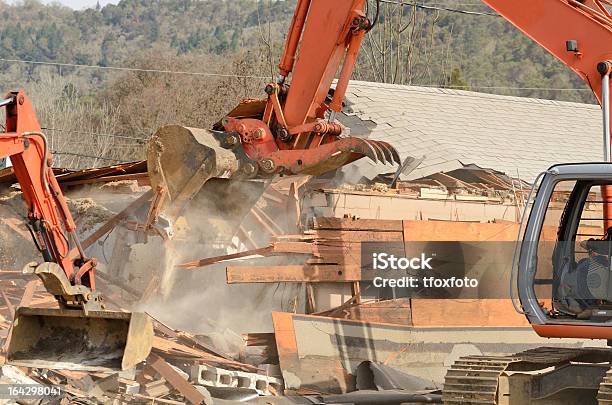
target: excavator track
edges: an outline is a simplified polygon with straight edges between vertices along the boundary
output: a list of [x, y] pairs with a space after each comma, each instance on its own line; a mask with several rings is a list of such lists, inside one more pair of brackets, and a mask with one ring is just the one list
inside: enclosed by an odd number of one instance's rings
[[608, 370], [602, 382], [601, 382], [597, 396], [598, 405], [612, 405], [612, 370]]
[[[499, 383], [501, 375], [507, 372], [525, 372], [543, 370], [553, 367], [559, 367], [573, 363], [610, 363], [612, 359], [612, 349], [602, 348], [558, 348], [542, 347], [506, 356], [467, 356], [459, 358], [450, 368], [445, 377], [443, 393], [443, 402], [448, 405], [465, 404], [499, 404]], [[608, 370], [599, 387], [597, 398], [599, 405], [612, 405], [612, 371]]]
[[446, 373], [443, 392], [443, 398], [444, 404], [497, 404], [498, 379], [506, 369], [509, 364], [520, 359], [519, 358], [508, 356], [468, 356], [459, 358]]

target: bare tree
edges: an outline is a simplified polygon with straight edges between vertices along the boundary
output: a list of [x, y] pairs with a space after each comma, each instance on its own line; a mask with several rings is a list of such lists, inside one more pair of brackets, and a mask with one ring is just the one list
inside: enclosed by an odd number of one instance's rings
[[[441, 51], [443, 48], [437, 38], [437, 24], [440, 18], [439, 11], [427, 12], [418, 9], [416, 5], [409, 7], [402, 4], [379, 3], [378, 17], [375, 28], [368, 33], [363, 44], [359, 62], [355, 71], [355, 77], [363, 80], [401, 84], [415, 84], [432, 83], [442, 85], [446, 79], [443, 66], [445, 61], [450, 55]], [[376, 0], [370, 0], [368, 4], [369, 14], [374, 15], [371, 11], [376, 6]], [[438, 63], [432, 66], [434, 60]]]

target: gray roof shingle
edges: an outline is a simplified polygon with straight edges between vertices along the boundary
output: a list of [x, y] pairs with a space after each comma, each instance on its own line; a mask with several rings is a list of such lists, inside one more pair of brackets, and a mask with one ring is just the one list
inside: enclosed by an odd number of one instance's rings
[[[601, 109], [595, 105], [505, 96], [458, 90], [351, 81], [346, 95], [347, 107], [339, 117], [340, 121], [354, 129], [354, 135], [387, 141], [393, 144], [403, 158], [408, 156], [419, 157], [425, 155], [425, 159], [419, 167], [408, 175], [406, 179], [414, 179], [469, 164], [496, 170], [531, 181], [543, 170], [556, 163], [590, 161], [600, 161], [602, 153], [602, 128]], [[374, 164], [363, 159], [355, 163], [361, 166]], [[369, 121], [358, 129], [353, 125], [357, 121]], [[381, 172], [390, 172], [381, 166]]]

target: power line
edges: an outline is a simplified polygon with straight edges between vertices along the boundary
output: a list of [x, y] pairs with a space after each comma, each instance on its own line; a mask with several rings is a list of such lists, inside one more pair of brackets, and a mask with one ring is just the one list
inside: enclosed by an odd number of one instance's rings
[[0, 58], [0, 62], [18, 63], [40, 65], [57, 66], [68, 67], [107, 70], [130, 71], [152, 73], [161, 73], [181, 75], [207, 76], [214, 77], [239, 78], [269, 79], [269, 76], [244, 75], [201, 72], [176, 71], [156, 69], [146, 69], [123, 67], [80, 64], [70, 63], [50, 62]]
[[[30, 64], [66, 66], [87, 68], [112, 69], [127, 71], [135, 71], [155, 73], [182, 74], [188, 75], [211, 76], [245, 78], [270, 79], [268, 77], [251, 75], [237, 75], [197, 72], [190, 72], [172, 71], [156, 69], [142, 69], [122, 67], [109, 67], [93, 65], [68, 64], [66, 63], [52, 62], [32, 61], [0, 58], [0, 61]], [[536, 90], [567, 91], [592, 91], [588, 89], [556, 88], [520, 87], [495, 86], [454, 86], [456, 88], [489, 89]], [[379, 0], [384, 3], [412, 6], [416, 5], [417, 7], [429, 9], [437, 9], [439, 8], [414, 3], [409, 3], [401, 1], [387, 0]], [[92, 135], [104, 136], [129, 139], [142, 140], [146, 140], [146, 138], [131, 137], [127, 136], [110, 134], [88, 133]], [[440, 8], [443, 10], [455, 12], [464, 12], [469, 14], [473, 14], [493, 16], [498, 16], [497, 14], [473, 12], [448, 8]], [[87, 133], [81, 131], [71, 131], [62, 129], [48, 128], [42, 128], [47, 130], [56, 131], [80, 133]], [[441, 87], [440, 85], [434, 84], [420, 84], [421, 87]], [[447, 88], [454, 88], [451, 86], [443, 86]]]
[[557, 88], [535, 87], [519, 87], [497, 86], [479, 86], [467, 85], [463, 86], [455, 85], [423, 85], [415, 84], [410, 86], [419, 87], [431, 87], [444, 89], [445, 88], [464, 90], [468, 91], [472, 89], [512, 90], [530, 90], [553, 91], [581, 91], [592, 92], [592, 89], [580, 88]]
[[56, 150], [52, 151], [52, 154], [57, 155], [66, 155], [90, 158], [116, 162], [124, 162], [121, 160], [115, 159], [98, 156], [83, 154], [73, 152], [69, 152], [55, 151]]
[[427, 10], [447, 11], [457, 13], [465, 14], [469, 15], [490, 16], [499, 17], [499, 15], [495, 13], [481, 12], [457, 9], [449, 7], [439, 6], [431, 6], [418, 3], [407, 2], [403, 1], [395, 0], [379, 0], [381, 3], [394, 4], [398, 5], [414, 7]]
[[123, 139], [128, 139], [137, 141], [137, 143], [143, 143], [148, 139], [146, 138], [133, 137], [124, 135], [109, 134], [93, 132], [80, 131], [55, 128], [43, 127], [43, 130], [69, 133], [84, 134], [97, 136], [104, 137], [118, 138]]

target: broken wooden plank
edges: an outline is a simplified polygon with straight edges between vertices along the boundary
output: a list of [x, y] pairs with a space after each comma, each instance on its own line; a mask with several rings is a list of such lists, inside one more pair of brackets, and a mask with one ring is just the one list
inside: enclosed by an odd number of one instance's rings
[[515, 311], [510, 299], [468, 299], [446, 300], [435, 300], [434, 306], [431, 299], [413, 299], [411, 303], [412, 309], [412, 321], [415, 327], [440, 327], [444, 326], [467, 327], [474, 326], [478, 327], [501, 326], [505, 327], [512, 326], [523, 326], [528, 327], [529, 323], [525, 317]]
[[257, 368], [253, 366], [233, 360], [224, 358], [184, 344], [157, 336], [154, 336], [153, 341], [153, 349], [159, 352], [180, 357], [188, 357], [209, 364], [216, 365], [220, 365], [250, 372], [256, 372]]
[[397, 220], [358, 219], [346, 218], [322, 217], [315, 217], [313, 220], [313, 228], [316, 229], [340, 230], [365, 231], [372, 231], [374, 230], [383, 232], [390, 231], [402, 232], [402, 226], [401, 221]]
[[313, 313], [317, 311], [316, 308], [316, 303], [314, 287], [312, 283], [305, 283], [306, 297], [306, 313]]
[[244, 283], [266, 283], [289, 282], [349, 282], [362, 280], [362, 272], [360, 267], [356, 266], [316, 265], [312, 266], [304, 265], [289, 265], [285, 266], [228, 266], [226, 269], [226, 278], [228, 284]]
[[234, 259], [247, 257], [252, 256], [268, 256], [272, 253], [274, 249], [272, 246], [256, 249], [225, 255], [201, 259], [180, 264], [175, 265], [175, 267], [180, 268], [189, 269], [193, 269], [210, 265], [225, 261]]
[[408, 326], [412, 325], [412, 312], [410, 299], [406, 298], [400, 298], [396, 299], [386, 300], [358, 304], [355, 299], [351, 304], [347, 305], [343, 304], [342, 306], [317, 314], [317, 315], [335, 318], [361, 321], [365, 322], [384, 323]]
[[124, 174], [120, 175], [106, 176], [93, 178], [62, 182], [63, 187], [89, 184], [100, 183], [105, 183], [118, 181], [135, 180], [148, 179], [148, 173], [144, 173]]
[[154, 325], [155, 331], [177, 340], [186, 345], [191, 347], [205, 351], [228, 360], [232, 360], [231, 357], [205, 342], [204, 342], [192, 335], [182, 331], [177, 331], [171, 328], [156, 319]]
[[247, 333], [242, 335], [244, 340], [245, 340], [246, 346], [252, 346], [257, 347], [266, 346], [270, 346], [275, 344], [275, 337], [274, 333]]
[[104, 235], [109, 232], [123, 220], [131, 214], [138, 208], [153, 197], [153, 191], [149, 190], [130, 204], [123, 210], [110, 219], [103, 225], [83, 241], [81, 243], [83, 249], [86, 249]]
[[153, 353], [150, 353], [147, 363], [154, 369], [171, 385], [178, 391], [191, 403], [196, 405], [206, 403], [206, 397], [201, 393], [190, 383], [186, 380], [161, 357]]
[[352, 282], [351, 285], [351, 295], [356, 298], [355, 299], [356, 304], [360, 304], [361, 302], [361, 286], [359, 282]]
[[338, 240], [345, 242], [360, 242], [364, 241], [371, 242], [399, 242], [403, 241], [403, 231], [389, 231], [381, 232], [374, 230], [361, 230], [357, 231], [335, 230], [317, 230], [312, 233], [319, 239]]

